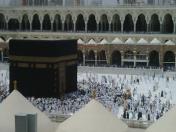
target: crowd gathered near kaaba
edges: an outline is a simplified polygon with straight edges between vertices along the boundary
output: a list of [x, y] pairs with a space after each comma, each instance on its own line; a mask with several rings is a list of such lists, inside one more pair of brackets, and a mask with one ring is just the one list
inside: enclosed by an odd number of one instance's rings
[[[173, 106], [176, 102], [176, 97], [172, 95], [176, 93], [175, 87], [176, 85], [176, 75], [170, 76], [166, 76], [164, 73], [156, 75], [154, 72], [153, 75], [148, 75], [144, 73], [143, 75], [133, 75], [111, 74], [101, 74], [88, 72], [86, 73], [78, 73], [78, 80], [77, 84], [78, 90], [72, 93], [66, 94], [61, 98], [38, 98], [30, 97], [27, 98], [33, 105], [37, 107], [42, 111], [48, 114], [54, 114], [71, 115], [77, 111], [90, 101], [93, 97], [101, 103], [117, 117], [132, 120], [156, 121], [158, 119]], [[0, 70], [0, 102], [9, 95], [9, 75], [7, 70]]]

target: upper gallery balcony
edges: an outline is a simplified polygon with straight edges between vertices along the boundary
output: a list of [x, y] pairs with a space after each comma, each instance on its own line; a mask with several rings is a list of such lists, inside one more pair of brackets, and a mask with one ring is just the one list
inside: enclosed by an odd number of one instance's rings
[[0, 7], [39, 7], [51, 8], [55, 7], [80, 8], [119, 8], [130, 8], [128, 7], [135, 8], [144, 8], [142, 7], [149, 8], [160, 8], [167, 7], [165, 8], [172, 7], [176, 7], [176, 1], [174, 0], [166, 0], [162, 1], [150, 0], [114, 0], [114, 3], [113, 1], [108, 3], [107, 1], [103, 0], [0, 0]]

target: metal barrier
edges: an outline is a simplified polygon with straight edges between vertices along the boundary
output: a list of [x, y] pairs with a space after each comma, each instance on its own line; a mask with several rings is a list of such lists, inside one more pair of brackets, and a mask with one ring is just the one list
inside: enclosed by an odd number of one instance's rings
[[123, 121], [129, 126], [127, 127], [136, 128], [140, 128], [144, 129], [148, 128], [152, 123], [153, 125], [153, 121], [148, 121], [138, 120], [134, 120], [122, 119], [122, 121]]
[[[144, 129], [148, 128], [152, 123], [153, 125], [153, 121], [148, 121], [138, 120], [134, 120], [122, 119], [120, 119], [128, 125], [128, 127], [135, 128], [140, 128]], [[48, 114], [48, 115], [51, 120], [51, 121], [61, 123], [70, 117], [71, 115], [58, 114], [54, 113], [56, 114]]]

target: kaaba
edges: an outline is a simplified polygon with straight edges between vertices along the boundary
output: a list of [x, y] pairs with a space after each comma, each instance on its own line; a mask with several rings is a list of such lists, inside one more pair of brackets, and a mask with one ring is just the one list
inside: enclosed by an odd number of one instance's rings
[[67, 93], [72, 92], [77, 90], [77, 40], [10, 40], [9, 45], [9, 50], [10, 72], [10, 93], [15, 89], [21, 92], [24, 96], [29, 97], [60, 97]]

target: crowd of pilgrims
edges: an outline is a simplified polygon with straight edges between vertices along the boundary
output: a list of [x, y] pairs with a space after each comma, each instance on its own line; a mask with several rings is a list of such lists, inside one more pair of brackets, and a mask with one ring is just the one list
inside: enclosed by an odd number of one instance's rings
[[9, 94], [9, 77], [8, 72], [3, 70], [4, 71], [0, 70], [0, 104]]
[[[161, 117], [166, 112], [172, 107], [172, 103], [170, 102], [172, 98], [170, 93], [166, 90], [159, 87], [158, 82], [159, 84], [159, 79], [163, 79], [168, 83], [171, 81], [176, 81], [175, 75], [171, 78], [167, 77], [163, 75], [157, 75], [153, 74], [152, 76], [146, 75], [116, 75], [113, 78], [111, 75], [107, 75], [91, 73], [84, 73], [84, 75], [78, 74], [78, 91], [64, 95], [61, 99], [55, 98], [35, 98], [33, 97], [27, 98], [33, 105], [37, 107], [42, 111], [49, 114], [58, 114], [70, 115], [74, 113], [84, 106], [93, 98], [94, 98], [104, 105], [107, 109], [120, 118], [128, 119], [133, 120], [145, 120], [154, 121]], [[1, 73], [0, 86], [0, 102], [9, 94], [8, 89], [8, 85], [9, 85], [7, 76], [5, 73]], [[140, 92], [140, 84], [145, 82], [147, 79], [150, 84], [148, 90], [142, 94]]]

